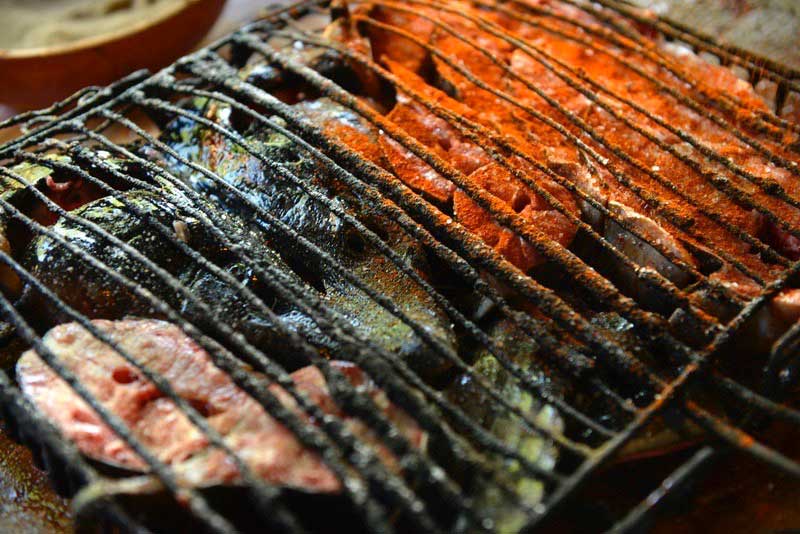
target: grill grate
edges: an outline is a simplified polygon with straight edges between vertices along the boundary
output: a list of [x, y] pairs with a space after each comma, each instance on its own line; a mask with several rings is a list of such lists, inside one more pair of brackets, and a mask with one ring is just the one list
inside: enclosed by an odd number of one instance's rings
[[[88, 89], [47, 110], [23, 115], [0, 124], [0, 129], [23, 125], [26, 132], [0, 147], [0, 174], [21, 186], [47, 210], [121, 253], [169, 291], [162, 295], [66, 239], [7, 199], [0, 198], [3, 215], [34, 236], [45, 236], [86, 269], [104, 275], [196, 340], [221, 370], [320, 457], [342, 484], [342, 496], [369, 531], [474, 531], [495, 529], [494, 518], [478, 504], [470, 479], [484, 479], [518, 509], [530, 529], [553, 517], [600, 466], [606, 464], [659, 415], [679, 414], [715, 437], [616, 524], [617, 531], [633, 530], [650, 519], [666, 496], [689, 479], [720, 450], [739, 449], [797, 477], [800, 464], [769, 443], [765, 420], [780, 420], [796, 429], [800, 413], [782, 399], [794, 372], [799, 326], [788, 329], [773, 346], [764, 383], [731, 374], [730, 363], [742, 332], [782, 289], [795, 286], [800, 263], [731, 221], [716, 201], [695, 196], [609, 138], [491, 52], [460, 35], [450, 21], [456, 17], [520, 51], [613, 118], [683, 164], [730, 204], [759, 213], [787, 234], [800, 239], [800, 227], [784, 214], [800, 203], [776, 182], [747, 170], [720, 151], [543, 49], [490, 21], [436, 1], [379, 1], [369, 4], [422, 18], [479, 54], [541, 99], [543, 107], [534, 106], [487, 82], [446, 51], [363, 11], [352, 21], [414, 42], [475, 86], [554, 131], [669, 224], [713, 258], [757, 284], [758, 295], [745, 299], [623, 218], [566, 177], [493, 130], [425, 96], [368, 57], [320, 38], [319, 29], [296, 23], [329, 12], [318, 2], [302, 3], [274, 13], [153, 76], [137, 73], [106, 89]], [[796, 124], [749, 107], [736, 95], [707, 92], [672, 59], [632, 29], [631, 20], [748, 70], [753, 85], [763, 78], [777, 84], [776, 111], [797, 88], [795, 73], [609, 0], [592, 3], [564, 1], [585, 16], [571, 18], [555, 8], [519, 2], [472, 2], [476, 6], [579, 44], [620, 64], [690, 111], [720, 127], [776, 167], [798, 177]], [[371, 251], [382, 256], [435, 303], [464, 337], [487, 351], [519, 386], [566, 421], [562, 431], [525, 412], [459, 354], [436, 338], [394, 298], [377, 290], [309, 236], [303, 235], [214, 170], [191, 160], [142, 124], [145, 116], [187, 121], [232, 145], [353, 230]], [[397, 318], [456, 373], [469, 377], [489, 404], [513, 416], [516, 424], [558, 452], [556, 466], [543, 466], [504, 442], [405, 362], [367, 336], [313, 291], [269, 260], [239, 244], [226, 215], [176, 174], [181, 171], [205, 178], [241, 206], [250, 230], [278, 244], [291, 243]], [[63, 209], [13, 168], [24, 161], [81, 179], [113, 198], [164, 241], [267, 318], [299, 358], [319, 367], [338, 406], [367, 425], [404, 468], [395, 473], [338, 418], [324, 413], [295, 386], [286, 367], [244, 336], [213, 302], [205, 302], [165, 266], [93, 222]], [[301, 111], [240, 76], [241, 58], [260, 57], [314, 93], [330, 98], [418, 157], [529, 244], [576, 287], [563, 288], [545, 270], [528, 277], [439, 207], [311, 122]], [[561, 247], [396, 124], [331, 79], [294, 59], [297, 45], [325, 49], [366, 70], [443, 121], [578, 227], [579, 239], [601, 251], [596, 257]], [[154, 192], [192, 218], [273, 294], [311, 318], [322, 336], [337, 342], [332, 356], [354, 362], [425, 430], [441, 451], [417, 451], [372, 402], [329, 363], [330, 350], [320, 338], [288, 329], [268, 300], [126, 197], [124, 188]], [[301, 531], [309, 526], [283, 499], [281, 489], [267, 485], [165, 378], [145, 367], [12, 255], [0, 250], [0, 260], [60, 315], [76, 322], [127, 360], [174, 402], [206, 439], [234, 462], [259, 521], [279, 530]], [[139, 442], [123, 421], [106, 409], [42, 341], [43, 326], [10, 297], [0, 294], [0, 309], [13, 330], [144, 460], [166, 490], [212, 531], [236, 531], [242, 520], [216, 509], [205, 491], [182, 486], [173, 470]], [[76, 475], [78, 510], [97, 508], [128, 531], [138, 528], [128, 510], [115, 504], [117, 488], [39, 417], [6, 374], [0, 372], [0, 389], [9, 420], [18, 422], [22, 439], [40, 446]], [[377, 214], [417, 241], [434, 260], [536, 344], [531, 357], [551, 375], [545, 382], [514, 359], [502, 342], [388, 244], [364, 213]], [[248, 123], [283, 136], [351, 192], [355, 206], [346, 206], [278, 161], [232, 125], [224, 125], [183, 103], [182, 97], [202, 98], [230, 109]], [[522, 160], [562, 186], [689, 276], [681, 284], [629, 258], [514, 162]], [[544, 484], [541, 502], [527, 502], [503, 473], [511, 466]], [[633, 345], [591, 320], [599, 312], [613, 312], [632, 325]], [[699, 217], [749, 246], [753, 254], [741, 255], [704, 232]], [[308, 425], [264, 387], [265, 381], [279, 384], [317, 425]], [[631, 274], [655, 299], [623, 289], [620, 272]], [[693, 147], [689, 156], [656, 134], [652, 124]], [[625, 58], [624, 50], [668, 73], [668, 80]], [[708, 309], [706, 293], [734, 310], [725, 317]], [[126, 159], [137, 171], [110, 164], [108, 154]], [[690, 214], [675, 208], [677, 201], [694, 207]], [[642, 175], [662, 190], [643, 186]], [[569, 385], [565, 391], [554, 390], [552, 383]], [[612, 260], [619, 272], [602, 267]], [[158, 158], [143, 157], [142, 146]], [[253, 378], [249, 366], [266, 378]]]

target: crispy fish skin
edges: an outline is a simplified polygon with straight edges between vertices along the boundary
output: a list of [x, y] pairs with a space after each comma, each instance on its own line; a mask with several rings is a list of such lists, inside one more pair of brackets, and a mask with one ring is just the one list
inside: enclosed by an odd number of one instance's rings
[[[0, 197], [27, 216], [44, 225], [52, 225], [57, 217], [47, 206], [33, 195], [27, 188], [34, 188], [45, 195], [53, 202], [63, 209], [70, 210], [103, 196], [100, 188], [68, 173], [56, 171], [46, 166], [47, 161], [71, 163], [71, 158], [63, 155], [47, 155], [43, 164], [25, 162], [12, 166], [9, 170], [13, 177], [0, 174]], [[0, 250], [12, 256], [17, 256], [30, 238], [29, 232], [15, 222], [13, 230], [9, 229], [12, 219], [12, 214], [3, 213], [0, 217]], [[0, 288], [8, 296], [15, 298], [21, 296], [22, 284], [19, 278], [8, 265], [2, 264], [0, 268]]]
[[[308, 362], [288, 348], [287, 338], [265, 314], [238, 295], [230, 285], [205, 269], [166, 240], [162, 234], [118, 200], [107, 196], [71, 212], [78, 218], [93, 223], [139, 252], [172, 275], [190, 291], [196, 299], [211, 307], [229, 326], [239, 331], [254, 345], [274, 347], [274, 354], [286, 365], [294, 369]], [[28, 244], [22, 262], [33, 275], [76, 311], [91, 318], [120, 319], [130, 314], [153, 317], [161, 316], [148, 301], [116, 281], [112, 274], [84, 263], [77, 254], [64, 248], [54, 239], [41, 235]], [[146, 191], [132, 190], [121, 194], [131, 205], [174, 231], [176, 223], [195, 250], [224, 269], [267, 302], [278, 316], [290, 310], [255, 278], [253, 267], [237, 261], [223, 244], [216, 241], [199, 221], [162, 197]], [[125, 276], [161, 299], [200, 327], [213, 327], [212, 318], [196, 304], [170, 287], [166, 280], [150, 270], [122, 250], [79, 224], [60, 218], [50, 230], [70, 244], [104, 263], [117, 274]], [[265, 245], [260, 237], [240, 226], [235, 219], [229, 218], [223, 230], [248, 248], [249, 252], [260, 261], [268, 262], [298, 284], [303, 283], [275, 252]], [[63, 322], [72, 319], [58, 310], [34, 290], [28, 288], [19, 305], [37, 316], [44, 314]]]
[[[119, 284], [109, 274], [90, 267], [84, 267], [79, 257], [46, 235], [40, 235], [28, 245], [23, 260], [33, 274], [79, 312], [98, 318], [117, 318], [127, 313], [144, 313], [151, 305], [144, 302]], [[162, 235], [115, 198], [105, 197], [87, 204], [71, 213], [77, 218], [94, 224], [138, 251], [179, 279], [194, 269], [192, 261], [167, 242]], [[165, 282], [133, 259], [124, 251], [80, 224], [60, 218], [50, 229], [56, 235], [95, 258], [104, 262], [112, 269], [147, 288], [157, 295], [171, 296], [175, 294]], [[209, 235], [201, 229], [199, 221], [187, 215], [163, 197], [146, 191], [136, 190], [120, 194], [140, 211], [170, 228], [175, 221], [182, 221], [189, 229], [195, 247], [210, 257], [224, 256], [224, 250], [212, 242]]]
[[[390, 296], [409, 317], [422, 323], [427, 332], [452, 350], [456, 349], [457, 341], [448, 318], [428, 294], [380, 253], [374, 251], [354, 230], [284, 177], [219, 134], [182, 121], [176, 121], [163, 135], [176, 149], [183, 152], [236, 188], [258, 207], [268, 212], [311, 241], [378, 293]], [[369, 338], [391, 352], [402, 356], [422, 375], [433, 379], [449, 367], [447, 360], [433, 351], [411, 328], [355, 287], [342, 275], [295, 240], [287, 240], [265, 221], [261, 226], [268, 234], [286, 262], [317, 289], [325, 302], [356, 326]], [[426, 277], [427, 262], [423, 249], [391, 222], [373, 214], [370, 209], [359, 204], [352, 194], [331, 178], [326, 170], [307, 155], [299, 153], [287, 137], [274, 132], [256, 129], [244, 135], [266, 157], [285, 166], [296, 176], [324, 194], [339, 208], [350, 213], [375, 232], [401, 257], [406, 259], [422, 277]], [[335, 131], [346, 142], [377, 145], [377, 133], [365, 126], [355, 114], [325, 99], [297, 104], [297, 109], [321, 127]], [[258, 214], [233, 194], [204, 176], [183, 173], [182, 178], [193, 187], [211, 198], [235, 215], [258, 218]], [[285, 315], [297, 329], [326, 342], [334, 350], [339, 346], [320, 333], [309, 317], [297, 312]], [[206, 108], [206, 115], [231, 128], [229, 110], [220, 104]]]

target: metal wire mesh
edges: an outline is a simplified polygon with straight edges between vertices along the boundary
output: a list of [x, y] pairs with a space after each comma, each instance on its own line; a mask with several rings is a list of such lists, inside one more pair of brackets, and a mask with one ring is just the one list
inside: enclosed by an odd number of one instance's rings
[[[629, 530], [646, 521], [665, 494], [689, 477], [721, 448], [741, 449], [788, 473], [800, 476], [800, 466], [789, 453], [768, 446], [768, 420], [783, 421], [795, 431], [800, 415], [782, 396], [794, 374], [798, 326], [787, 329], [773, 346], [769, 360], [748, 364], [769, 369], [755, 378], [735, 370], [743, 332], [782, 290], [795, 286], [799, 262], [765, 238], [731, 221], [726, 206], [756, 212], [789, 236], [800, 238], [797, 196], [773, 179], [748, 169], [700, 137], [617, 92], [606, 81], [569, 65], [535, 41], [497, 23], [500, 17], [586, 47], [652, 85], [683, 112], [697, 114], [776, 168], [798, 177], [795, 125], [751, 106], [736, 95], [708, 91], [672, 58], [639, 34], [630, 21], [652, 25], [657, 31], [751, 71], [750, 82], [765, 78], [778, 83], [777, 110], [796, 87], [795, 74], [612, 2], [563, 2], [582, 16], [571, 16], [562, 7], [520, 2], [472, 2], [473, 10], [429, 0], [400, 3], [380, 0], [369, 5], [424, 20], [537, 97], [525, 100], [470, 69], [462, 57], [352, 4], [351, 23], [411, 42], [498, 103], [546, 127], [636, 199], [714, 267], [692, 263], [612, 209], [566, 175], [480, 119], [462, 113], [419, 91], [372, 57], [320, 36], [320, 28], [295, 21], [343, 10], [311, 1], [278, 11], [151, 77], [141, 72], [106, 89], [89, 89], [50, 109], [9, 120], [0, 127], [26, 126], [23, 135], [0, 147], [0, 174], [56, 217], [119, 252], [146, 277], [135, 276], [80, 246], [9, 198], [0, 198], [3, 218], [21, 232], [50, 241], [79, 268], [126, 290], [146, 310], [175, 324], [209, 354], [214, 363], [319, 458], [341, 483], [341, 499], [369, 531], [474, 531], [498, 529], [497, 520], [480, 499], [487, 487], [508, 502], [530, 530], [559, 511], [598, 467], [607, 463], [657, 417], [676, 412], [714, 438], [643, 502], [618, 519], [617, 530]], [[161, 462], [63, 363], [41, 338], [57, 317], [78, 323], [145, 375], [237, 469], [259, 526], [300, 532], [309, 526], [284, 500], [281, 489], [265, 483], [166, 379], [144, 366], [36, 272], [17, 255], [0, 250], [0, 260], [51, 313], [44, 320], [7, 295], [0, 296], [4, 319], [146, 464], [168, 493], [210, 531], [242, 530], [241, 518], [216, 509], [205, 491], [179, 483], [174, 467]], [[162, 133], [178, 120], [239, 154], [346, 227], [369, 253], [386, 260], [396, 274], [436, 305], [463, 339], [484, 351], [518, 389], [556, 412], [562, 424], [547, 423], [512, 399], [462, 353], [438, 338], [396, 298], [374, 286], [315, 236], [298, 230], [219, 170], [177, 149]], [[393, 469], [339, 417], [325, 413], [293, 383], [286, 363], [246, 336], [216, 302], [205, 300], [164, 264], [90, 220], [64, 208], [18, 171], [24, 161], [83, 181], [114, 200], [176, 256], [187, 260], [265, 318], [297, 359], [319, 368], [340, 411], [360, 419], [403, 468]], [[241, 73], [253, 61], [270, 67], [310, 94], [329, 99], [424, 162], [544, 258], [549, 268], [525, 273], [465, 227], [442, 206], [339, 140], [301, 109]], [[472, 144], [576, 227], [578, 247], [561, 246], [358, 95], [297, 58], [297, 49], [325, 50], [405, 96]], [[481, 402], [505, 414], [556, 458], [548, 464], [507, 443], [438, 383], [376, 341], [327, 301], [302, 272], [289, 273], [270, 256], [242, 245], [249, 231], [280, 254], [291, 245], [322, 272], [335, 274], [405, 326], [453, 375], [468, 379]], [[671, 157], [701, 182], [694, 192], [587, 120], [463, 32], [465, 28], [517, 50], [653, 150]], [[0, 374], [0, 387], [12, 421], [37, 423], [25, 440], [45, 444], [62, 463], [81, 473], [78, 502], [88, 507], [96, 502], [126, 529], [138, 528], [114, 502], [111, 484], [37, 415], [6, 374]], [[528, 171], [532, 168], [572, 193], [687, 276], [680, 281], [639, 263], [575, 213]], [[532, 344], [525, 362], [450, 290], [393, 248], [387, 228], [414, 240], [462, 293], [477, 298]], [[210, 241], [251, 270], [257, 289], [130, 198], [130, 190], [153, 193], [197, 223]], [[425, 452], [410, 445], [376, 404], [330, 364], [330, 357], [354, 362], [430, 436], [432, 447]], [[274, 157], [248, 131], [280, 136], [349, 194], [339, 197]], [[710, 275], [721, 268], [733, 269], [758, 287], [757, 294], [743, 296]], [[314, 328], [299, 332], [286, 324], [275, 304], [280, 300], [311, 319]], [[507, 475], [513, 470], [542, 485], [540, 498], [527, 500]], [[618, 317], [631, 339], [595, 320], [606, 312]], [[279, 384], [299, 407], [289, 410], [263, 383]], [[214, 186], [214, 205], [186, 176]], [[226, 107], [235, 120], [219, 121], [214, 108]], [[230, 224], [234, 205], [246, 229]], [[633, 290], [624, 282], [632, 277], [645, 289]], [[678, 150], [675, 137], [693, 150]]]

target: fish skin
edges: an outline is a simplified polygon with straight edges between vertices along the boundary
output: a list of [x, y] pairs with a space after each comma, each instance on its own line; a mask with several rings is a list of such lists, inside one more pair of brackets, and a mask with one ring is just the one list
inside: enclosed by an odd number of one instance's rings
[[[22, 162], [9, 168], [14, 178], [0, 174], [0, 197], [27, 216], [44, 225], [52, 225], [58, 216], [26, 188], [32, 187], [45, 195], [58, 206], [67, 210], [74, 209], [103, 195], [99, 187], [61, 170], [54, 170], [46, 166], [46, 162], [72, 163], [72, 159], [65, 155], [47, 155], [43, 163]], [[30, 239], [30, 233], [8, 215], [3, 212], [0, 216], [0, 250], [12, 256], [22, 250]], [[2, 264], [0, 268], [0, 289], [8, 296], [14, 299], [20, 297], [23, 287], [21, 281], [9, 266]], [[13, 230], [8, 229], [13, 225]]]
[[[410, 318], [420, 321], [427, 332], [454, 353], [457, 349], [457, 339], [448, 318], [428, 294], [380, 253], [371, 250], [351, 227], [256, 158], [215, 132], [179, 120], [165, 130], [163, 137], [174, 149], [219, 175], [223, 180], [245, 194], [249, 200], [313, 242], [342, 265], [346, 271], [358, 275], [367, 286], [379, 293], [390, 296]], [[329, 267], [295, 240], [287, 240], [264, 221], [259, 222], [284, 260], [316, 288], [324, 302], [362, 330], [363, 335], [388, 351], [401, 355], [419, 374], [433, 380], [451, 365], [419, 338], [411, 328], [352, 285], [341, 273]], [[362, 206], [351, 193], [330, 177], [319, 163], [297, 152], [290, 140], [278, 133], [251, 127], [244, 135], [262, 155], [285, 166], [295, 175], [330, 198], [337, 206], [353, 215], [378, 234], [401, 257], [406, 259], [422, 277], [426, 278], [427, 262], [423, 248], [395, 225]], [[296, 109], [322, 128], [334, 128], [345, 137], [372, 139], [377, 148], [377, 133], [362, 122], [357, 115], [326, 99], [298, 104]], [[175, 166], [175, 172], [193, 188], [206, 195], [234, 215], [258, 218], [251, 208], [223, 187], [204, 176], [183, 171]], [[332, 351], [339, 348], [301, 313], [295, 312], [284, 315], [291, 327], [326, 344]], [[219, 103], [204, 109], [205, 115], [230, 128], [230, 110]]]
[[[517, 451], [529, 461], [545, 470], [553, 470], [558, 459], [558, 449], [552, 441], [526, 428], [518, 416], [489, 398], [488, 394], [477, 385], [476, 380], [465, 373], [456, 377], [444, 392], [448, 399], [462, 407], [468, 415], [508, 446]], [[528, 418], [554, 433], [564, 432], [564, 422], [556, 409], [540, 400], [537, 395], [532, 394], [513, 377], [485, 347], [479, 346], [467, 357], [472, 360], [471, 370], [499, 391], [500, 395]], [[568, 391], [567, 385], [552, 378], [553, 374], [540, 359], [535, 357], [537, 343], [523, 332], [510, 319], [495, 320], [487, 326], [486, 331], [513, 363], [517, 365], [533, 380], [561, 399]], [[517, 532], [526, 522], [525, 514], [497, 490], [496, 481], [475, 480], [474, 497], [477, 505], [495, 521], [497, 532]], [[516, 461], [489, 457], [498, 464], [497, 468], [505, 484], [516, 492], [521, 502], [529, 506], [539, 505], [544, 495], [544, 484], [521, 469]]]
[[[95, 224], [113, 236], [133, 247], [172, 275], [200, 301], [212, 307], [229, 326], [241, 332], [250, 342], [259, 346], [274, 346], [276, 358], [291, 369], [307, 364], [307, 360], [288, 349], [287, 339], [263, 313], [237, 294], [232, 287], [204, 269], [166, 240], [164, 236], [117, 200], [107, 197], [92, 202], [71, 213]], [[117, 282], [111, 275], [84, 264], [77, 255], [59, 245], [55, 240], [42, 235], [34, 239], [24, 251], [23, 265], [40, 281], [77, 312], [94, 319], [119, 319], [131, 315], [160, 317], [150, 304]], [[110, 245], [87, 229], [65, 219], [59, 219], [50, 229], [60, 237], [148, 290], [201, 328], [215, 328], [213, 321], [201, 308], [175, 291], [162, 279], [114, 245]], [[252, 267], [242, 265], [204, 229], [200, 222], [161, 196], [143, 190], [133, 190], [119, 194], [135, 207], [170, 228], [175, 220], [182, 221], [190, 238], [190, 246], [228, 272], [270, 304], [278, 316], [290, 310], [254, 278]], [[222, 231], [246, 246], [252, 255], [273, 265], [298, 284], [303, 283], [273, 250], [265, 246], [262, 239], [230, 217]], [[62, 322], [72, 320], [31, 288], [21, 298], [20, 307], [35, 315]]]

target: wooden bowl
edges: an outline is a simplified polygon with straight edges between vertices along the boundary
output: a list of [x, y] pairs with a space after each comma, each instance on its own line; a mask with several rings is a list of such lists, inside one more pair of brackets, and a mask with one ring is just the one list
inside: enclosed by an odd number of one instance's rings
[[159, 17], [141, 21], [126, 29], [99, 35], [62, 45], [18, 50], [0, 50], [0, 102], [19, 111], [47, 106], [89, 85], [104, 85], [143, 67], [153, 71], [164, 67], [196, 46], [218, 18], [226, 0], [195, 0]]

